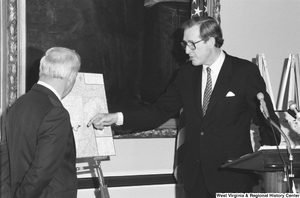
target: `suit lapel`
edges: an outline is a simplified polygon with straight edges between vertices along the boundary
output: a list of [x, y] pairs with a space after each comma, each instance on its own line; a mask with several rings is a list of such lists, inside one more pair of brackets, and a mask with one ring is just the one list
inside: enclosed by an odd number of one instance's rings
[[230, 77], [232, 74], [232, 62], [229, 56], [228, 57], [227, 53], [223, 64], [219, 74], [209, 102], [208, 109], [207, 108], [206, 114], [210, 114], [209, 113], [220, 98], [222, 98], [227, 93], [225, 93], [227, 89], [225, 88], [229, 85], [230, 81]]

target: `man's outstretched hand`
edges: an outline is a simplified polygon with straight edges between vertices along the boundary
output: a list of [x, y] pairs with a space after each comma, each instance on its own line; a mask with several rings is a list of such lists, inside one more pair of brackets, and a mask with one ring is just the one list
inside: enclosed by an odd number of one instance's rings
[[89, 128], [92, 124], [94, 128], [103, 130], [105, 126], [110, 126], [118, 121], [118, 117], [117, 113], [99, 113], [93, 117], [89, 122], [87, 125]]

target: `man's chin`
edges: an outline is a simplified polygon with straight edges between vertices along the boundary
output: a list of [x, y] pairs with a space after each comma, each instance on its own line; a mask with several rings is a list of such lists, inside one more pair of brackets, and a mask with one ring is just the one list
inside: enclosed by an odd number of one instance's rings
[[191, 60], [193, 66], [200, 66], [202, 64], [197, 61]]

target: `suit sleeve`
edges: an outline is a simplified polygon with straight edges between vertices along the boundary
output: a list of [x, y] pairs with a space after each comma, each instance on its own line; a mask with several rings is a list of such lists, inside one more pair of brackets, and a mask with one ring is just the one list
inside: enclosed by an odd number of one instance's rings
[[123, 111], [124, 117], [124, 124], [122, 128], [126, 130], [127, 129], [147, 130], [157, 127], [165, 122], [177, 113], [178, 113], [182, 106], [182, 103], [179, 88], [180, 83], [182, 76], [180, 72], [178, 72], [176, 77], [174, 81], [169, 85], [165, 93], [159, 97], [157, 101], [154, 104], [145, 106], [139, 109]]
[[281, 136], [279, 131], [275, 128], [271, 126], [269, 122], [265, 119], [260, 109], [260, 103], [258, 99], [257, 100], [257, 95], [259, 92], [263, 93], [264, 97], [270, 116], [271, 119], [279, 126], [280, 126], [278, 117], [276, 115], [274, 110], [272, 101], [269, 95], [266, 90], [266, 85], [263, 78], [262, 77], [257, 66], [254, 66], [252, 70], [249, 72], [248, 91], [248, 96], [247, 97], [252, 119], [254, 123], [255, 124], [259, 126], [260, 135], [261, 137], [261, 144], [264, 145], [275, 145], [280, 144], [280, 142]]
[[64, 108], [60, 107], [56, 107], [49, 111], [42, 121], [38, 132], [37, 139], [37, 145], [35, 153], [34, 159], [22, 182], [18, 191], [21, 196], [26, 195], [26, 197], [39, 197], [44, 189], [48, 186], [52, 179], [58, 171], [62, 163], [62, 160], [64, 156], [68, 138], [70, 131], [70, 118], [68, 112]]

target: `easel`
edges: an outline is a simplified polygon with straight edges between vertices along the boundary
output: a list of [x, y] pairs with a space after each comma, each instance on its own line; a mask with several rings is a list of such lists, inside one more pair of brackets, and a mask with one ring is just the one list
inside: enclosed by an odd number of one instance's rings
[[[290, 54], [289, 57], [288, 61], [284, 74], [282, 82], [280, 89], [277, 107], [277, 109], [282, 111], [283, 112], [284, 112], [289, 109], [289, 101], [294, 101], [297, 107], [298, 110], [299, 108], [299, 99], [300, 89], [299, 82], [300, 78], [299, 61], [299, 55], [297, 54]], [[287, 113], [285, 113], [285, 117], [289, 124], [292, 124], [288, 126], [291, 126], [294, 122], [294, 118], [292, 117]], [[293, 182], [289, 185], [294, 185], [291, 187], [295, 192], [296, 190]], [[287, 132], [284, 133], [287, 133], [292, 130], [293, 130], [293, 127], [290, 128], [292, 129], [286, 128]], [[284, 105], [284, 101], [286, 95], [286, 104], [288, 105]], [[294, 177], [293, 172], [291, 172], [291, 175], [293, 179]], [[284, 128], [284, 124], [282, 124], [282, 128]], [[292, 139], [291, 142], [293, 142]]]
[[101, 160], [103, 160], [103, 158], [99, 157], [95, 157], [94, 159], [96, 166], [93, 168], [96, 168], [97, 173], [99, 182], [99, 187], [101, 195], [101, 198], [110, 198], [107, 186], [105, 183], [105, 182], [101, 166]]
[[98, 176], [99, 184], [99, 189], [97, 185], [96, 193], [99, 194], [98, 189], [101, 194], [101, 198], [109, 198], [109, 194], [104, 179], [101, 166], [101, 162], [109, 158], [109, 156], [115, 155], [115, 151], [113, 139], [113, 132], [111, 131], [111, 127], [106, 127], [102, 130], [97, 130], [92, 127], [87, 127], [87, 124], [93, 116], [100, 112], [104, 113], [108, 113], [103, 74], [95, 73], [78, 72], [77, 78], [72, 90], [62, 101], [63, 105], [68, 111], [70, 115], [72, 127], [73, 129], [76, 148], [76, 158], [77, 176], [86, 173], [94, 177]]
[[105, 181], [103, 173], [101, 166], [101, 161], [105, 160], [108, 158], [105, 156], [101, 156], [97, 157], [94, 157], [93, 159], [95, 163], [94, 165], [84, 166], [75, 167], [77, 168], [77, 171], [83, 170], [87, 170], [96, 169], [97, 174], [99, 183], [99, 187], [101, 198], [110, 198], [110, 197], [107, 186], [105, 182]]
[[299, 109], [299, 97], [300, 91], [299, 82], [300, 78], [299, 61], [299, 56], [296, 54], [290, 54], [289, 57], [287, 65], [285, 69], [283, 79], [280, 88], [277, 106], [277, 113], [280, 119], [280, 116], [285, 121], [281, 122], [281, 127], [289, 137], [291, 142], [293, 146], [298, 144], [298, 141], [294, 142], [293, 138], [290, 138], [291, 137], [295, 136], [295, 132], [298, 131], [299, 121], [295, 120], [295, 118], [289, 113], [290, 109], [289, 105], [289, 101], [293, 101], [296, 105], [296, 109]]
[[256, 62], [259, 68], [261, 75], [263, 78], [265, 82], [267, 87], [267, 91], [269, 94], [273, 104], [273, 108], [275, 109], [275, 103], [274, 96], [272, 88], [270, 79], [267, 65], [265, 56], [262, 52], [262, 54], [257, 54], [256, 58]]
[[[289, 107], [283, 105], [284, 97], [287, 90], [288, 95], [287, 97], [287, 101], [293, 100], [296, 104], [297, 105], [297, 109], [299, 109], [299, 102], [300, 86], [299, 82], [300, 80], [299, 59], [299, 55], [297, 54], [290, 54], [289, 57], [287, 66], [284, 75], [278, 101], [277, 108], [279, 110], [285, 110], [289, 108]], [[288, 91], [287, 88], [287, 83], [289, 82]]]

